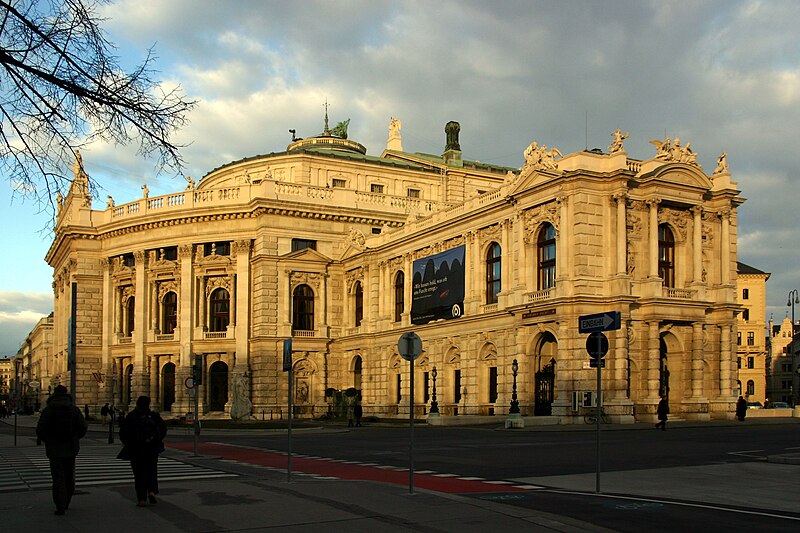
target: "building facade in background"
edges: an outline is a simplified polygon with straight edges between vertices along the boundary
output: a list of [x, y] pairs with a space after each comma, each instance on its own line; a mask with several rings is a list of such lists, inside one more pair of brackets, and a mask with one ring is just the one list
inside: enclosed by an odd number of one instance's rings
[[749, 402], [758, 402], [764, 406], [768, 397], [767, 391], [768, 339], [766, 317], [766, 282], [771, 275], [745, 264], [738, 262], [737, 294], [742, 307], [738, 316], [737, 337], [737, 360], [739, 393]]
[[[193, 409], [185, 384], [195, 360], [201, 361], [200, 409], [202, 417], [284, 417], [289, 389], [299, 416], [316, 416], [327, 411], [334, 391], [360, 390], [365, 416], [408, 416], [410, 393], [409, 364], [398, 355], [397, 342], [401, 334], [414, 330], [423, 340], [423, 353], [415, 363], [414, 405], [422, 416], [432, 400], [434, 367], [439, 410], [444, 417], [507, 414], [514, 381], [511, 362], [518, 361], [517, 391], [523, 416], [553, 416], [563, 423], [584, 421], [586, 392], [595, 391], [596, 370], [588, 368], [586, 336], [578, 333], [578, 317], [609, 311], [621, 312], [621, 329], [607, 332], [610, 348], [603, 373], [604, 409], [613, 421], [653, 420], [660, 395], [668, 395], [672, 415], [695, 420], [731, 417], [737, 394], [737, 209], [743, 201], [722, 155], [713, 174], [702, 171], [693, 152], [677, 138], [659, 141], [655, 156], [645, 160], [628, 158], [618, 130], [607, 153], [597, 149], [566, 155], [533, 141], [524, 152], [522, 168], [501, 167], [463, 159], [456, 122], [447, 123], [442, 154], [403, 152], [399, 121], [391, 120], [387, 149], [377, 158], [346, 136], [346, 124], [329, 131], [327, 121], [322, 135], [295, 140], [283, 151], [227, 163], [172, 194], [151, 198], [145, 184], [141, 198], [95, 211], [80, 158], [69, 193], [60, 202], [55, 237], [46, 258], [54, 270], [53, 364], [43, 367], [45, 382], [69, 382], [66, 359], [73, 284], [76, 289], [76, 402], [130, 406], [138, 394], [149, 394], [162, 413], [180, 417]], [[283, 340], [293, 338], [293, 382], [288, 384], [282, 365]]]
[[798, 380], [798, 366], [800, 362], [798, 342], [792, 342], [794, 337], [800, 336], [800, 328], [792, 323], [792, 321], [787, 315], [779, 325], [774, 324], [772, 320], [769, 321], [769, 329], [771, 348], [771, 362], [769, 366], [768, 389], [768, 397], [770, 401], [778, 401], [785, 402], [792, 406], [796, 405], [796, 396]]

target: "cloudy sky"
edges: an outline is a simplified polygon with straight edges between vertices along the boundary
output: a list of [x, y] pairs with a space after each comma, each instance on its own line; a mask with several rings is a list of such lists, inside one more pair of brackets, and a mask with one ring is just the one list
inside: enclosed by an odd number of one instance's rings
[[[784, 319], [788, 290], [800, 287], [798, 145], [800, 104], [800, 2], [790, 1], [423, 1], [299, 1], [123, 0], [104, 7], [105, 29], [131, 67], [154, 44], [161, 80], [168, 86], [179, 83], [189, 97], [199, 101], [178, 141], [191, 145], [183, 152], [188, 165], [186, 173], [196, 178], [225, 163], [248, 156], [284, 150], [290, 140], [289, 127], [306, 137], [321, 132], [326, 99], [332, 123], [351, 118], [349, 137], [364, 144], [373, 156], [385, 148], [389, 116], [401, 118], [404, 150], [442, 153], [445, 122], [460, 121], [464, 158], [521, 167], [523, 151], [533, 139], [566, 153], [593, 147], [607, 148], [616, 127], [631, 134], [625, 145], [630, 157], [646, 160], [656, 154], [648, 140], [676, 136], [693, 146], [706, 173], [713, 171], [718, 154], [727, 150], [731, 173], [747, 201], [739, 210], [739, 260], [772, 274], [768, 283], [767, 318]], [[0, 187], [0, 224], [17, 230], [0, 232], [4, 253], [0, 259], [0, 355], [14, 353], [38, 319], [52, 310], [51, 270], [43, 261], [51, 235], [37, 231], [47, 225], [47, 214], [37, 214], [35, 205], [11, 200], [10, 189]], [[104, 186], [94, 208], [103, 209], [107, 193], [119, 204], [141, 197], [140, 184], [147, 182], [151, 196], [184, 189], [181, 178], [155, 175], [152, 163], [138, 159], [135, 148], [96, 145], [83, 153], [86, 170]]]

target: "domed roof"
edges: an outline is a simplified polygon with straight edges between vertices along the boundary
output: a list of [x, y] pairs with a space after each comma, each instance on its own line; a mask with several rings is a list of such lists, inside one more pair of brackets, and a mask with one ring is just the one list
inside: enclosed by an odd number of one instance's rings
[[[305, 139], [299, 138], [294, 138], [292, 142], [287, 147], [288, 152], [303, 150], [333, 150], [359, 153], [363, 155], [366, 154], [366, 148], [358, 142], [347, 139], [347, 130], [350, 119], [338, 123], [333, 129], [329, 129], [328, 123], [327, 104], [326, 105], [325, 119], [323, 132], [319, 135]], [[294, 134], [294, 130], [289, 131]]]

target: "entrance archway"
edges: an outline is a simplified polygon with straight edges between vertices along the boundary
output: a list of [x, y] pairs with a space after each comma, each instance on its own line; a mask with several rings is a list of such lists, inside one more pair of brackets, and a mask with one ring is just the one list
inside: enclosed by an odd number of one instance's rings
[[209, 401], [208, 411], [223, 411], [228, 400], [228, 365], [220, 360], [211, 365], [208, 371]]
[[667, 345], [663, 336], [659, 340], [659, 347], [660, 351], [659, 358], [659, 397], [666, 397], [669, 401], [670, 383], [669, 384], [670, 377], [670, 371], [668, 365], [668, 352]]
[[124, 380], [123, 385], [124, 389], [123, 396], [124, 405], [126, 410], [131, 405], [132, 401], [133, 370], [133, 365], [131, 364], [126, 367], [124, 375]]
[[557, 341], [553, 334], [549, 332], [545, 332], [541, 338], [535, 359], [537, 362], [537, 369], [534, 375], [535, 379], [534, 388], [534, 416], [550, 416], [552, 413], [552, 404], [555, 398], [555, 380], [557, 347]]
[[161, 381], [162, 387], [161, 395], [162, 401], [162, 411], [171, 411], [171, 408], [175, 401], [175, 364], [170, 362], [163, 366], [162, 371], [162, 377]]

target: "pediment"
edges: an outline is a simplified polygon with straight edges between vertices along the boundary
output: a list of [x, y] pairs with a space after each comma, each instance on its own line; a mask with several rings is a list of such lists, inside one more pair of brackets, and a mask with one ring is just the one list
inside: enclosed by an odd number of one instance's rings
[[285, 255], [280, 259], [287, 260], [302, 261], [306, 262], [323, 263], [328, 263], [332, 262], [332, 259], [311, 248], [305, 248]]
[[362, 253], [365, 250], [352, 244], [348, 244], [345, 248], [339, 259], [341, 261], [354, 257]]
[[531, 169], [523, 170], [517, 178], [508, 184], [505, 193], [508, 196], [513, 196], [527, 189], [534, 188], [551, 181], [555, 180], [561, 176], [561, 172], [557, 171], [542, 169]]
[[[709, 177], [705, 175], [699, 167], [689, 164], [676, 162], [663, 164], [652, 170], [637, 177], [637, 181], [642, 185], [657, 182], [672, 185], [677, 185], [692, 188], [698, 188], [704, 190], [711, 190], [713, 185]], [[649, 162], [645, 162], [642, 167], [644, 167]]]

